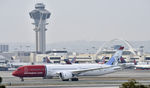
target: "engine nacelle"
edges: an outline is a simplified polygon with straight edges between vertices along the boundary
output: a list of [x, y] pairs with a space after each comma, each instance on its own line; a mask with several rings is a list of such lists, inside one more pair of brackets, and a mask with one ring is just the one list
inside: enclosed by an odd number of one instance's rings
[[69, 79], [73, 77], [73, 74], [70, 72], [62, 72], [60, 73], [60, 77], [63, 81], [65, 79]]

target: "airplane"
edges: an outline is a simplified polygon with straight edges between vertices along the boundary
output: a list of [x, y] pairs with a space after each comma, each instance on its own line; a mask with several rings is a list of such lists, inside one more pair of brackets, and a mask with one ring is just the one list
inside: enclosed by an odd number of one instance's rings
[[71, 61], [68, 59], [64, 59], [65, 63], [67, 64], [71, 64], [76, 63], [76, 57], [74, 57]]
[[136, 65], [135, 68], [137, 70], [150, 70], [150, 64], [145, 64], [141, 65]]
[[134, 60], [134, 63], [127, 63], [125, 59], [121, 56], [120, 59], [120, 63], [118, 65], [123, 67], [121, 68], [135, 68], [136, 62]]
[[12, 68], [16, 68], [27, 65], [31, 65], [33, 63], [29, 63], [19, 62], [11, 62], [7, 63], [8, 66]]
[[[121, 66], [122, 66], [122, 68], [125, 68], [123, 69], [128, 68], [135, 68], [136, 62], [134, 60], [134, 63], [127, 63], [123, 57], [121, 56], [119, 60], [119, 61], [118, 65]], [[96, 59], [95, 62], [99, 64], [104, 64], [105, 62], [105, 58], [107, 57], [103, 56], [101, 60], [100, 59]]]
[[43, 57], [43, 62], [46, 63], [52, 63], [48, 57]]
[[95, 62], [99, 64], [104, 64], [105, 62], [105, 58], [107, 57], [103, 56], [101, 60], [100, 59], [96, 59]]
[[117, 71], [122, 69], [120, 68], [122, 67], [118, 66], [118, 58], [119, 60], [122, 55], [122, 52], [124, 48], [125, 47], [120, 47], [116, 53], [111, 57], [109, 61], [104, 64], [96, 64], [98, 63], [92, 64], [88, 64], [90, 63], [84, 64], [57, 64], [41, 65], [31, 65], [19, 67], [17, 70], [12, 73], [13, 76], [20, 77], [22, 82], [23, 81], [24, 81], [23, 77], [58, 77], [63, 81], [69, 81], [69, 80], [73, 81], [77, 81], [79, 80], [78, 77], [81, 76], [96, 76], [103, 75], [109, 73], [111, 73]]
[[[135, 65], [135, 69], [138, 70], [150, 70], [150, 63], [148, 62], [139, 62]], [[135, 62], [136, 62], [136, 61], [135, 60]]]

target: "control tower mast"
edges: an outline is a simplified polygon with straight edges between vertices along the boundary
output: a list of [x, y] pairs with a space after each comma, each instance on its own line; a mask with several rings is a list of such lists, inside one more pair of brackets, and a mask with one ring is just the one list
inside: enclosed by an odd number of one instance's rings
[[46, 36], [45, 38], [46, 34], [45, 36], [46, 33], [45, 33], [47, 29], [46, 28], [45, 26], [49, 23], [46, 23], [46, 19], [50, 18], [51, 13], [47, 10], [45, 9], [45, 5], [42, 3], [38, 3], [36, 4], [35, 5], [35, 9], [30, 12], [29, 14], [32, 19], [34, 19], [34, 21], [33, 25], [35, 25], [35, 29], [34, 30], [36, 34], [36, 53], [39, 53], [44, 54], [46, 51]]

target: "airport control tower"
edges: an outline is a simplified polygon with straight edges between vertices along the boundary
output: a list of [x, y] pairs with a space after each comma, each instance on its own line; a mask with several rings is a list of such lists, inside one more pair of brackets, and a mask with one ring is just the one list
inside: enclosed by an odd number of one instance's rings
[[46, 23], [46, 19], [50, 18], [51, 13], [47, 10], [45, 9], [45, 5], [42, 3], [38, 3], [35, 5], [35, 9], [30, 12], [29, 14], [32, 19], [34, 19], [34, 21], [33, 25], [35, 25], [35, 29], [34, 30], [36, 34], [36, 53], [39, 53], [44, 54], [46, 50], [46, 36], [45, 38], [46, 34], [45, 36], [46, 33], [45, 33], [47, 29], [46, 28], [45, 26], [49, 23]]

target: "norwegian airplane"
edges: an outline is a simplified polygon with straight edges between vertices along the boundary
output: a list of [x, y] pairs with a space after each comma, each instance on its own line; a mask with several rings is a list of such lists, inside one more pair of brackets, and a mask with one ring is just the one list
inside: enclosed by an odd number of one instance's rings
[[31, 65], [19, 67], [17, 70], [12, 73], [13, 76], [20, 77], [22, 82], [23, 81], [24, 81], [23, 77], [45, 77], [47, 78], [58, 77], [63, 81], [69, 81], [69, 79], [72, 81], [78, 81], [78, 76], [97, 76], [105, 74], [110, 73], [117, 71], [121, 69], [121, 66], [118, 66], [118, 58], [119, 60], [122, 55], [122, 52], [124, 48], [125, 47], [120, 47], [112, 57], [109, 61], [104, 64], [96, 64], [98, 63], [92, 64], [88, 64], [90, 63], [84, 64], [57, 64], [41, 65]]

